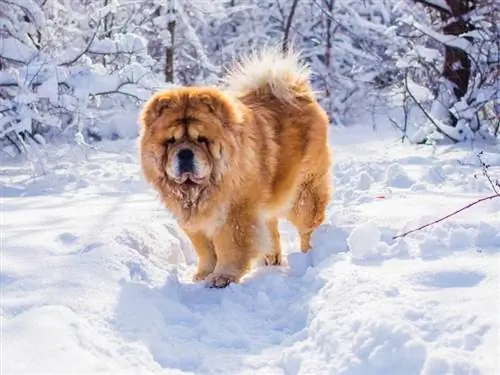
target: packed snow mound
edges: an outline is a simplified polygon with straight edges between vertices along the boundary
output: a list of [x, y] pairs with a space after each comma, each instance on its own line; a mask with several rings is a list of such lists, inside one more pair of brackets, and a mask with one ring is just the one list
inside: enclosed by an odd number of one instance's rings
[[395, 235], [439, 217], [487, 193], [487, 184], [472, 175], [478, 171], [473, 149], [432, 149], [399, 144], [396, 136], [349, 129], [332, 129], [332, 145], [335, 150], [334, 182], [335, 190], [325, 223], [312, 234], [312, 250], [305, 255], [299, 251], [297, 232], [285, 221], [279, 226], [287, 260], [283, 266], [258, 267], [240, 283], [219, 291], [191, 281], [197, 262], [191, 245], [143, 179], [138, 168], [136, 143], [132, 141], [101, 143], [97, 152], [80, 145], [49, 150], [42, 167], [35, 171], [27, 164], [2, 165], [1, 182], [2, 232], [2, 266], [0, 271], [2, 348], [1, 367], [6, 374], [100, 374], [117, 373], [166, 374], [423, 374], [500, 374], [498, 358], [499, 306], [500, 208], [498, 200], [492, 200], [410, 236], [393, 240]]
[[353, 259], [364, 259], [375, 258], [379, 254], [378, 247], [380, 239], [380, 232], [377, 226], [374, 222], [366, 222], [354, 227], [348, 238], [348, 243]]

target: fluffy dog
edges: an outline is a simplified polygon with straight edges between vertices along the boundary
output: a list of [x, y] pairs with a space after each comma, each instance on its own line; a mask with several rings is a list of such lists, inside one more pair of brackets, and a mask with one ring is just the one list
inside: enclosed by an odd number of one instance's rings
[[231, 67], [225, 79], [226, 87], [184, 87], [158, 92], [147, 101], [141, 112], [140, 156], [143, 173], [190, 239], [198, 256], [198, 269], [193, 279], [197, 281], [205, 280], [210, 287], [224, 287], [233, 282], [238, 282], [251, 268], [252, 261], [260, 259], [274, 266], [282, 262], [278, 218], [288, 219], [299, 230], [302, 252], [310, 250], [311, 233], [324, 221], [325, 210], [330, 198], [331, 158], [327, 139], [328, 117], [317, 101], [309, 83], [309, 71], [294, 52], [283, 54], [270, 49], [246, 57]]

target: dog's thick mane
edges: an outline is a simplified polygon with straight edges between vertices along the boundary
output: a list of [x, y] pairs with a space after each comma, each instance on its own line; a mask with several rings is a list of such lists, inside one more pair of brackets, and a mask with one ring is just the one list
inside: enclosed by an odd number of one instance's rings
[[259, 51], [255, 51], [243, 57], [237, 62], [231, 65], [223, 81], [226, 86], [227, 91], [238, 97], [242, 97], [253, 96], [265, 100], [272, 96], [287, 104], [293, 104], [296, 100], [301, 99], [312, 100], [314, 95], [309, 83], [310, 71], [308, 67], [300, 58], [300, 54], [291, 48], [286, 52], [282, 52], [276, 47], [268, 47]]

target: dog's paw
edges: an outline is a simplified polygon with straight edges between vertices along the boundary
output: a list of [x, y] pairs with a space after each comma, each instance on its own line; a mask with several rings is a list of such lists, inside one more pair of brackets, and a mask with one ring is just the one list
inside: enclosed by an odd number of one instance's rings
[[217, 274], [210, 274], [206, 279], [207, 285], [208, 287], [213, 288], [224, 288], [226, 287], [231, 283], [237, 282], [235, 277], [231, 275]]
[[193, 282], [197, 282], [205, 280], [208, 275], [210, 275], [211, 272], [209, 271], [198, 271], [193, 275], [192, 280]]
[[269, 254], [265, 255], [264, 261], [266, 266], [274, 266], [281, 265], [282, 263], [282, 254], [280, 253], [276, 253], [272, 254]]

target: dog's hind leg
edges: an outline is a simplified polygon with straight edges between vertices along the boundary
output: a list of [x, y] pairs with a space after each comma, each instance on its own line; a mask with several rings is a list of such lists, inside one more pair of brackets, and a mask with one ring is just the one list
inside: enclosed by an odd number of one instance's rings
[[314, 230], [324, 221], [325, 217], [326, 208], [329, 201], [330, 193], [330, 186], [329, 175], [327, 174], [320, 177], [316, 176], [311, 176], [300, 186], [297, 197], [290, 211], [287, 216], [288, 220], [298, 229], [300, 236], [301, 246], [301, 251], [305, 253], [309, 251], [311, 247], [311, 236]]
[[282, 262], [282, 253], [280, 243], [280, 236], [278, 228], [278, 220], [276, 218], [268, 220], [267, 225], [269, 232], [271, 236], [272, 244], [272, 252], [265, 255], [265, 265], [280, 265]]

